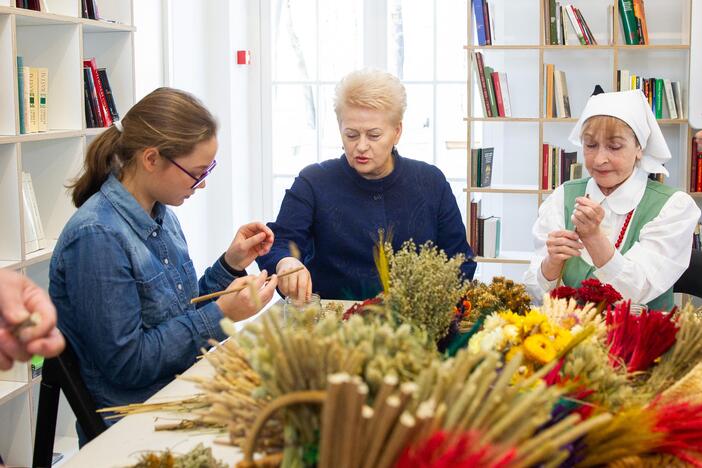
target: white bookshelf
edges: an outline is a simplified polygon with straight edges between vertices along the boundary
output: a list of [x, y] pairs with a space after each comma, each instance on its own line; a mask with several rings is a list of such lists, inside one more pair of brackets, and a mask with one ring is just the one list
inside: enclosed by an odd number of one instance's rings
[[[465, 47], [470, 63], [468, 82], [467, 158], [470, 169], [471, 148], [494, 147], [491, 188], [466, 187], [466, 213], [470, 213], [470, 199], [481, 199], [483, 216], [499, 216], [502, 222], [501, 255], [496, 259], [478, 257], [478, 277], [488, 281], [495, 275], [504, 275], [520, 281], [528, 265], [533, 247], [531, 228], [538, 215], [538, 207], [553, 191], [541, 189], [542, 143], [548, 143], [573, 151], [578, 149], [568, 142], [568, 137], [595, 85], [599, 84], [607, 91], [616, 90], [616, 69], [627, 69], [640, 76], [672, 79], [682, 82], [684, 115], [681, 119], [670, 120], [665, 103], [663, 119], [658, 120], [674, 158], [666, 166], [671, 174], [666, 183], [687, 191], [691, 132], [688, 125], [687, 97], [689, 92], [690, 62], [691, 0], [647, 0], [645, 4], [650, 46], [628, 46], [624, 44], [616, 0], [572, 0], [568, 2], [582, 11], [597, 41], [598, 46], [562, 45], [544, 44], [542, 0], [488, 0], [494, 32], [493, 46], [478, 46], [472, 5], [469, 1], [467, 43]], [[473, 51], [482, 52], [485, 65], [507, 74], [513, 118], [486, 118], [482, 107], [480, 84], [476, 78], [472, 56]], [[544, 67], [548, 62], [566, 73], [572, 117], [568, 119], [546, 118], [544, 108]], [[615, 6], [614, 18], [609, 18], [608, 7]], [[570, 30], [569, 42], [576, 45], [577, 40]], [[470, 215], [465, 223], [470, 233]], [[577, 162], [583, 162], [580, 150]], [[613, 33], [610, 26], [613, 19], [615, 27]]]
[[[82, 60], [94, 56], [99, 68], [106, 68], [118, 111], [122, 117], [133, 104], [135, 100], [133, 2], [129, 0], [98, 0], [99, 15], [115, 22], [82, 19], [80, 0], [45, 0], [49, 12], [38, 12], [14, 8], [15, 0], [0, 0], [0, 212], [4, 218], [0, 226], [0, 267], [25, 273], [41, 286], [47, 289], [49, 263], [56, 241], [68, 219], [75, 211], [65, 185], [80, 172], [87, 144], [104, 129], [87, 129], [85, 125]], [[21, 363], [0, 375], [0, 454], [9, 466], [31, 466], [40, 378], [32, 379], [30, 365]], [[25, 66], [49, 68], [48, 122], [49, 130], [43, 133], [19, 134], [16, 58], [17, 54], [23, 57]], [[21, 180], [22, 170], [31, 174], [46, 239], [46, 248], [28, 253], [24, 247], [24, 217]], [[55, 451], [65, 452], [64, 462], [77, 448], [72, 415], [62, 397]]]

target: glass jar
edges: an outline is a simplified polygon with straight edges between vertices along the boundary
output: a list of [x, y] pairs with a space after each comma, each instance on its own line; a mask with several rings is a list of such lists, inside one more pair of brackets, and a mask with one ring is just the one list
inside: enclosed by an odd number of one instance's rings
[[315, 312], [315, 321], [321, 316], [322, 308], [320, 295], [313, 293], [307, 301], [300, 301], [287, 295], [284, 299], [283, 310], [283, 320], [287, 323], [293, 313], [296, 313], [306, 311], [311, 308], [313, 308]]

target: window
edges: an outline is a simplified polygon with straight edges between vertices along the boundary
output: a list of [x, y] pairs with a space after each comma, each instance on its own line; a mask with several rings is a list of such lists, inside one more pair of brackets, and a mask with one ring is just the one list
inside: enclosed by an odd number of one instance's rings
[[466, 0], [270, 0], [270, 35], [271, 45], [270, 86], [263, 85], [263, 93], [269, 92], [270, 117], [264, 107], [264, 139], [272, 142], [269, 153], [271, 172], [270, 180], [264, 180], [264, 215], [271, 219], [276, 217], [285, 192], [301, 169], [309, 164], [341, 156], [343, 150], [333, 107], [334, 88], [339, 79], [352, 70], [368, 66], [386, 69], [400, 77], [407, 89], [408, 105], [403, 124], [403, 135], [397, 148], [402, 155], [437, 165], [449, 179], [465, 219], [466, 199], [463, 189], [466, 185], [466, 105], [467, 54], [463, 47], [467, 40], [466, 28], [468, 9]]

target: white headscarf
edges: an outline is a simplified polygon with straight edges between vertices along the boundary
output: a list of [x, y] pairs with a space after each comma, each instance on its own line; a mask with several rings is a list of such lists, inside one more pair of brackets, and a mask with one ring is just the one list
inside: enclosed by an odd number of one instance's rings
[[668, 176], [668, 172], [662, 164], [671, 159], [671, 154], [660, 128], [651, 109], [647, 99], [641, 90], [632, 90], [619, 92], [601, 93], [590, 97], [580, 118], [573, 129], [569, 137], [570, 142], [577, 146], [582, 146], [581, 137], [583, 124], [592, 116], [603, 115], [615, 117], [627, 123], [637, 137], [642, 149], [642, 157], [638, 164], [640, 168], [649, 173], [662, 173]]

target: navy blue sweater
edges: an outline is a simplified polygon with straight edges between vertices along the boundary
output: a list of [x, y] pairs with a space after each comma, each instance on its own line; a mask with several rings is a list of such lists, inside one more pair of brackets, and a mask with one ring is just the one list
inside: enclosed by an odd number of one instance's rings
[[[300, 249], [303, 262], [311, 273], [314, 292], [327, 299], [365, 299], [376, 295], [381, 288], [373, 258], [373, 247], [378, 237], [379, 227], [391, 233], [393, 249], [397, 250], [405, 240], [413, 239], [418, 245], [431, 240], [450, 257], [462, 252], [468, 260], [474, 256], [466, 240], [466, 232], [456, 200], [446, 179], [440, 169], [426, 163], [402, 157], [394, 153], [395, 163], [393, 172], [384, 178], [376, 180], [363, 179], [348, 163], [345, 156], [309, 166], [302, 170], [290, 189], [286, 191], [276, 222], [267, 224], [275, 233], [275, 241], [270, 253], [257, 259], [259, 267], [273, 273], [277, 264], [282, 258], [290, 256], [289, 242], [293, 241]], [[472, 279], [476, 266], [474, 261], [466, 260], [461, 269], [466, 279]]]

